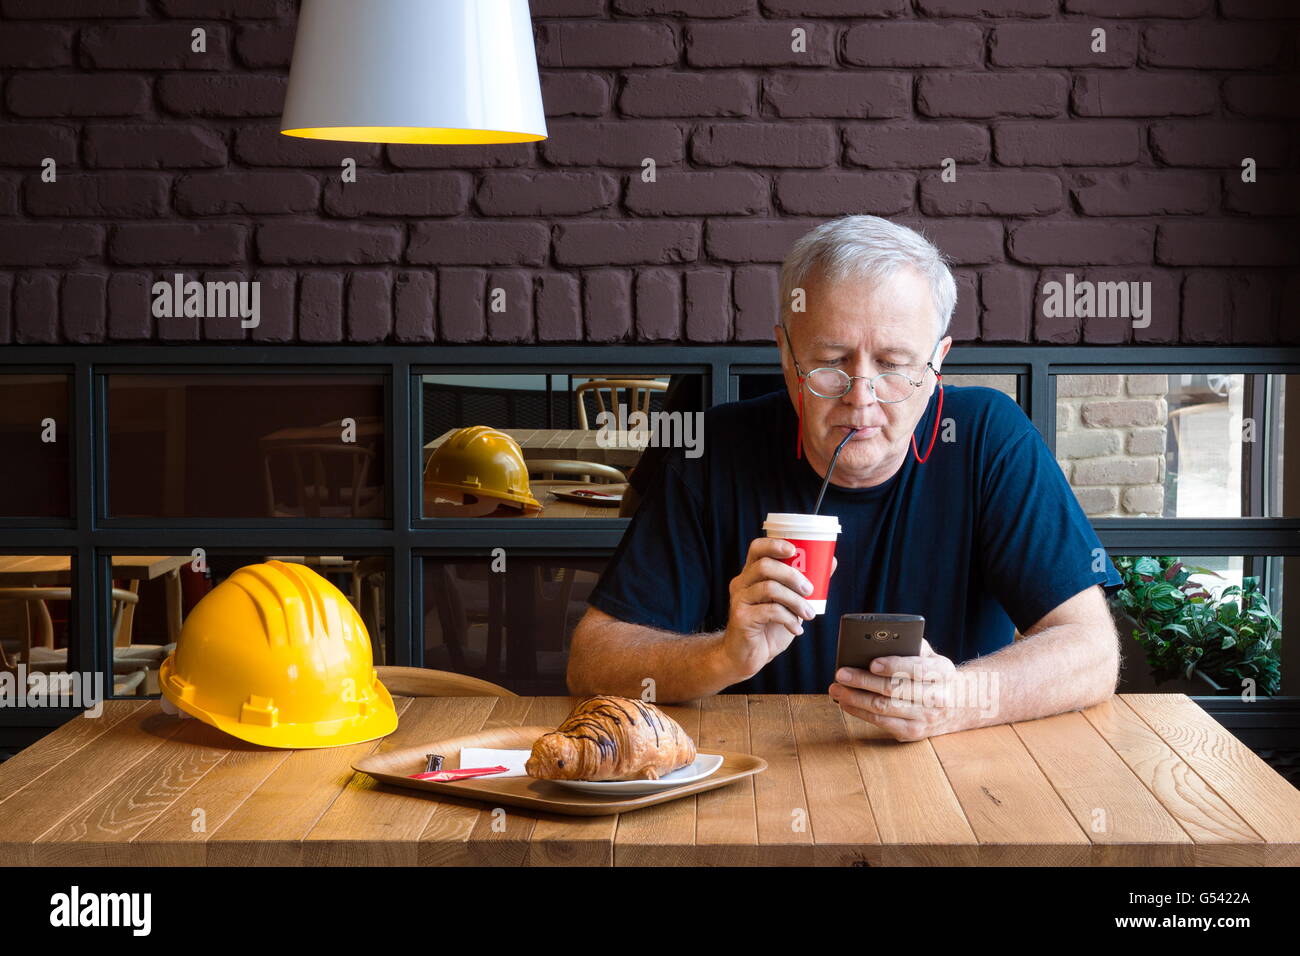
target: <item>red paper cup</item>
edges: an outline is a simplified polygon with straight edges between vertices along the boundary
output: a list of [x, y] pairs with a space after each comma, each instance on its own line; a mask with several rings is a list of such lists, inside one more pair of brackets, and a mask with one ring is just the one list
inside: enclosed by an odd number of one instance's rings
[[836, 516], [781, 513], [769, 513], [763, 527], [767, 537], [785, 539], [795, 546], [796, 552], [793, 557], [781, 560], [804, 574], [813, 586], [813, 592], [807, 599], [817, 614], [825, 613], [829, 585], [836, 541], [841, 529]]

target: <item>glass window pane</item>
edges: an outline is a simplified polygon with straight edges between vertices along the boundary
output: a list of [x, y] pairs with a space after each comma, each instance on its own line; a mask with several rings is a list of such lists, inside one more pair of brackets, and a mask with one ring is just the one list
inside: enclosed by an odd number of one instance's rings
[[1110, 599], [1120, 636], [1123, 656], [1120, 693], [1171, 692], [1199, 695], [1240, 695], [1245, 688], [1243, 677], [1252, 681], [1255, 694], [1270, 695], [1295, 692], [1282, 683], [1283, 643], [1294, 644], [1295, 636], [1287, 630], [1282, 604], [1291, 563], [1297, 559], [1262, 556], [1145, 556], [1111, 555], [1125, 582], [1124, 588]]
[[474, 676], [506, 687], [522, 695], [568, 695], [565, 676], [571, 633], [588, 608], [586, 601], [608, 560], [603, 557], [538, 557], [510, 555], [503, 570], [495, 570], [491, 558], [424, 559], [424, 659], [426, 667]]
[[69, 660], [69, 643], [75, 643], [73, 613], [76, 603], [72, 556], [64, 554], [22, 555], [0, 555], [0, 671], [14, 675], [14, 692], [24, 694], [22, 706], [65, 706], [87, 709], [109, 696], [103, 678], [90, 673], [72, 671]]
[[151, 374], [108, 376], [109, 515], [116, 517], [169, 517], [386, 518], [384, 487], [384, 379], [371, 375], [301, 375]]
[[[668, 374], [576, 371], [569, 373], [424, 375], [420, 383], [423, 418], [423, 517], [479, 517], [614, 518], [630, 514], [669, 449], [684, 446], [688, 455], [700, 452], [707, 382], [704, 374]], [[460, 430], [475, 426], [503, 432], [510, 442], [493, 435], [468, 436]], [[448, 443], [459, 432], [465, 447]], [[517, 445], [522, 466], [515, 457], [511, 444]]]
[[1231, 517], [1294, 515], [1300, 496], [1294, 464], [1300, 455], [1288, 453], [1284, 424], [1287, 405], [1297, 400], [1296, 389], [1289, 389], [1287, 375], [1125, 373], [1056, 375], [1057, 417], [1057, 457], [1087, 514], [1095, 516]]
[[147, 696], [159, 694], [158, 667], [173, 649], [187, 616], [197, 603], [239, 568], [273, 559], [306, 565], [334, 585], [359, 612], [371, 641], [375, 666], [392, 661], [390, 629], [386, 620], [390, 562], [383, 556], [262, 554], [249, 552], [240, 554], [205, 553], [200, 571], [192, 554], [115, 555], [111, 557], [113, 588], [109, 618], [111, 622], [115, 682], [121, 687], [118, 696]]
[[44, 375], [2, 374], [0, 378], [0, 517], [67, 517], [71, 516], [69, 472], [73, 431], [69, 415], [70, 385], [67, 375]]

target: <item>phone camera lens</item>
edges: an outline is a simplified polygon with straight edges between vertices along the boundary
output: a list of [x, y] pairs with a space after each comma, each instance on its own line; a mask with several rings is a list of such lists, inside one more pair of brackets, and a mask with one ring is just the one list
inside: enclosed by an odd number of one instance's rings
[[890, 636], [889, 632], [884, 630], [880, 630], [875, 632], [875, 639], [879, 641], [884, 641], [888, 640]]

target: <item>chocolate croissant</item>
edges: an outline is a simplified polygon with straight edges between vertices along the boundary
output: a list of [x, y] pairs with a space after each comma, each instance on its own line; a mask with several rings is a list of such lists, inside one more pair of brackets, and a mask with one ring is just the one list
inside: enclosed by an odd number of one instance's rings
[[695, 744], [676, 722], [653, 705], [640, 700], [599, 694], [582, 701], [555, 731], [542, 735], [534, 744], [525, 768], [529, 776], [544, 779], [575, 780], [610, 780], [655, 779], [691, 763], [697, 758]]

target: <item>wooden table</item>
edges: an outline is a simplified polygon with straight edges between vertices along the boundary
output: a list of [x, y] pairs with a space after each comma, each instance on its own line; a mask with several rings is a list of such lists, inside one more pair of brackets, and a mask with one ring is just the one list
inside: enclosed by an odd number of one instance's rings
[[[164, 587], [166, 606], [166, 619], [169, 643], [178, 640], [182, 624], [182, 599], [179, 569], [193, 560], [191, 555], [114, 555], [110, 557], [113, 578], [136, 582], [165, 576]], [[67, 555], [0, 555], [0, 586], [65, 587], [71, 583], [71, 558]], [[126, 613], [133, 613], [133, 608], [128, 604]], [[129, 621], [124, 625], [129, 633]]]
[[363, 755], [495, 726], [558, 723], [570, 710], [570, 698], [397, 698], [401, 726], [384, 741], [321, 750], [277, 751], [242, 744], [197, 721], [165, 717], [156, 701], [110, 701], [99, 719], [77, 718], [0, 766], [0, 865], [634, 865], [861, 865], [1295, 865], [1300, 863], [1300, 793], [1183, 695], [1126, 695], [1089, 710], [907, 743], [891, 741], [870, 725], [843, 715], [827, 696], [723, 695], [668, 709], [706, 752], [713, 748], [749, 751], [768, 760], [768, 770], [730, 786], [620, 816], [577, 818], [508, 809], [502, 827], [487, 805], [384, 786], [349, 767]]

